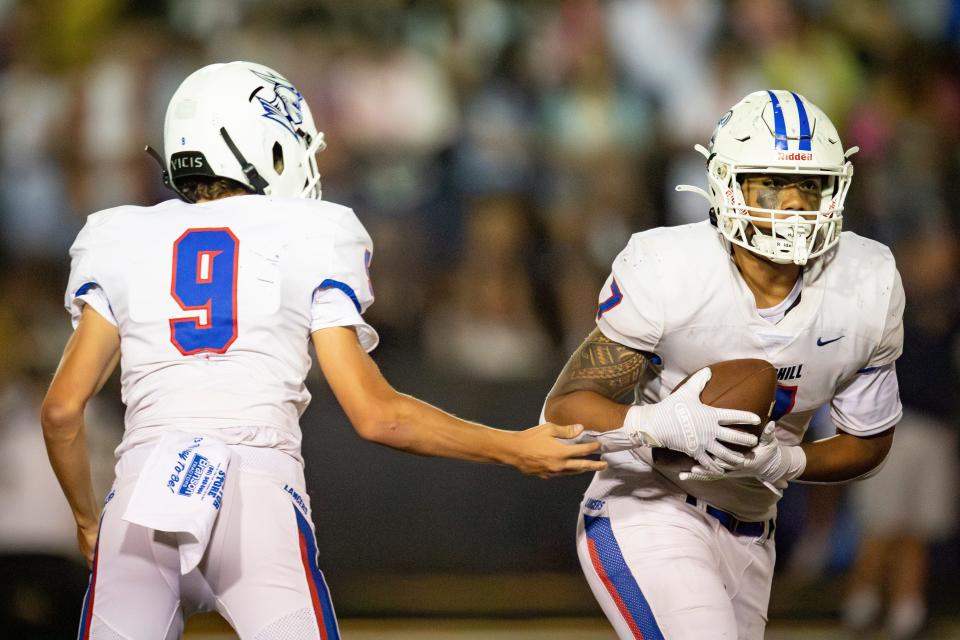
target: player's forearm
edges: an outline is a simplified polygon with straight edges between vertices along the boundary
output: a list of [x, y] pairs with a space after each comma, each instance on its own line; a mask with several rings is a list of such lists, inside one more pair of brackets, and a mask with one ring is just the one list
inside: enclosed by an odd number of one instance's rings
[[876, 469], [884, 460], [893, 442], [893, 428], [880, 434], [863, 438], [844, 433], [811, 443], [801, 445], [806, 455], [806, 466], [803, 473], [796, 479], [802, 482], [840, 483], [857, 479]]
[[586, 429], [602, 432], [622, 427], [630, 406], [616, 402], [593, 391], [580, 390], [555, 396], [550, 396], [547, 400], [544, 412], [547, 420], [556, 424], [583, 424]]
[[45, 403], [41, 415], [41, 422], [48, 455], [51, 465], [72, 511], [77, 524], [86, 527], [95, 526], [98, 515], [97, 503], [93, 490], [82, 408], [59, 406]]
[[120, 351], [118, 348], [112, 356], [108, 364], [104, 368], [99, 377], [94, 391], [92, 395], [99, 393], [109, 379], [119, 363], [121, 355]]
[[476, 462], [487, 462], [515, 464], [516, 454], [512, 445], [517, 433], [495, 429], [460, 419], [416, 398], [397, 393], [395, 397], [382, 404], [376, 414], [369, 417], [358, 430], [364, 438], [394, 448], [421, 455], [452, 458]]

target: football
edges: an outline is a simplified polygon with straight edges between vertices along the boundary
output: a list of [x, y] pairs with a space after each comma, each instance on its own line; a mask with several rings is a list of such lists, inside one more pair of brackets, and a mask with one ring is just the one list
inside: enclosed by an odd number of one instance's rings
[[[769, 420], [775, 400], [777, 377], [777, 371], [769, 362], [759, 359], [736, 359], [719, 362], [709, 365], [712, 376], [699, 397], [703, 403], [712, 407], [743, 410], [758, 414], [761, 419], [760, 425], [727, 425], [733, 428], [749, 432], [758, 437]], [[693, 460], [684, 453], [664, 448], [654, 448], [653, 453], [654, 464], [675, 470], [687, 470], [694, 464]], [[724, 444], [729, 448], [742, 451], [748, 448], [731, 444]], [[686, 383], [690, 375], [676, 386], [676, 389]]]

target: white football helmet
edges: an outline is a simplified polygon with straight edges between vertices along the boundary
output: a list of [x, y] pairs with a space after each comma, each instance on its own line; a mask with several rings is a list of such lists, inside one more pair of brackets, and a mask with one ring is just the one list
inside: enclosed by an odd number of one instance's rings
[[238, 61], [222, 64], [211, 64], [196, 71], [185, 79], [171, 98], [165, 117], [163, 158], [148, 148], [164, 169], [164, 182], [184, 198], [177, 187], [178, 181], [189, 176], [212, 176], [232, 179], [244, 185], [253, 193], [319, 199], [321, 195], [320, 178], [315, 155], [325, 148], [323, 134], [317, 130], [309, 108], [300, 92], [284, 77], [268, 67], [251, 62]]
[[[721, 234], [728, 240], [776, 263], [802, 265], [832, 248], [840, 239], [844, 201], [852, 179], [853, 167], [849, 159], [859, 148], [843, 151], [837, 130], [823, 111], [798, 94], [781, 90], [751, 92], [721, 117], [707, 148], [696, 144], [695, 149], [707, 158], [708, 192], [689, 185], [677, 185], [677, 191], [691, 191], [704, 196], [711, 203], [711, 214]], [[741, 188], [743, 174], [765, 174], [798, 174], [824, 177], [819, 210], [807, 212], [746, 206]], [[757, 223], [764, 223], [765, 230], [758, 227]]]

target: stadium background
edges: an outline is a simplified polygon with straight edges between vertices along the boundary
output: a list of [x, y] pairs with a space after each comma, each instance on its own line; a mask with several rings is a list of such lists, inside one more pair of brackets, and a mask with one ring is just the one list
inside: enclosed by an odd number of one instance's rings
[[[562, 2], [314, 0], [0, 0], [0, 317], [0, 557], [4, 629], [29, 629], [19, 637], [63, 637], [56, 628], [73, 628], [87, 574], [75, 552], [72, 522], [44, 457], [36, 410], [70, 328], [61, 304], [68, 266], [67, 249], [88, 212], [124, 203], [150, 204], [169, 197], [142, 145], [162, 146], [162, 118], [169, 97], [186, 74], [205, 63], [248, 58], [278, 68], [302, 90], [329, 145], [319, 157], [325, 198], [353, 207], [374, 238], [373, 283], [378, 297], [368, 316], [383, 338], [374, 356], [395, 386], [469, 418], [512, 429], [536, 424], [542, 400], [566, 356], [592, 327], [596, 296], [611, 261], [633, 231], [704, 218], [703, 201], [671, 191], [677, 182], [704, 183], [702, 160], [690, 147], [708, 139], [718, 116], [748, 91], [771, 87], [801, 92], [832, 116], [847, 146], [860, 145], [845, 226], [893, 246], [904, 278], [912, 321], [933, 359], [907, 355], [898, 367], [906, 403], [956, 426], [957, 200], [960, 195], [960, 2], [948, 0], [731, 0], [567, 0]], [[579, 574], [573, 542], [577, 504], [587, 476], [544, 482], [504, 469], [417, 458], [367, 444], [355, 436], [318, 373], [310, 375], [314, 401], [303, 420], [305, 460], [323, 568], [350, 637], [428, 637], [425, 627], [379, 626], [378, 618], [562, 619], [532, 626], [514, 623], [515, 637], [610, 637]], [[770, 637], [824, 637], [834, 628], [859, 530], [844, 489], [793, 487], [782, 505]], [[948, 615], [960, 597], [960, 545], [955, 534], [932, 545], [931, 601], [934, 637], [960, 637]], [[111, 451], [123, 431], [116, 379], [90, 408], [88, 420], [99, 491], [105, 492], [112, 477]], [[451, 629], [475, 629], [473, 637], [494, 637], [491, 623], [454, 624], [434, 637], [457, 637]], [[191, 624], [195, 637], [218, 637], [216, 619]]]

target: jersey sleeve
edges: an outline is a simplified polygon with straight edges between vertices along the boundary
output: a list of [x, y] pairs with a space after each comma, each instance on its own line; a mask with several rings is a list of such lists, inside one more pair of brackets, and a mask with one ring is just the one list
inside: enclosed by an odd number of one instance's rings
[[831, 403], [831, 418], [837, 427], [845, 432], [858, 436], [868, 436], [880, 433], [896, 425], [902, 416], [902, 411], [895, 365], [891, 363], [886, 365], [862, 371], [849, 381], [836, 393]]
[[89, 305], [100, 315], [116, 326], [118, 323], [112, 311], [107, 294], [102, 285], [102, 267], [98, 266], [98, 256], [95, 250], [96, 238], [95, 230], [99, 222], [91, 216], [70, 248], [71, 268], [65, 295], [65, 306], [71, 316], [71, 321], [75, 329], [79, 323], [84, 305]]
[[368, 353], [378, 345], [379, 337], [373, 327], [366, 322], [362, 315], [375, 300], [369, 276], [369, 269], [373, 248], [371, 239], [352, 211], [343, 216], [336, 229], [326, 268], [314, 276], [311, 310], [310, 332], [330, 327], [351, 326], [356, 330], [360, 343]]
[[597, 326], [605, 336], [614, 341], [641, 351], [655, 351], [663, 331], [663, 314], [661, 308], [662, 302], [654, 286], [658, 280], [650, 256], [644, 254], [642, 243], [635, 235], [613, 262], [612, 271], [600, 293], [596, 318]]
[[894, 270], [894, 274], [887, 311], [884, 317], [884, 324], [878, 345], [870, 359], [861, 372], [890, 365], [898, 359], [903, 350], [904, 331], [903, 326], [903, 316], [905, 301], [905, 296], [899, 271]]

